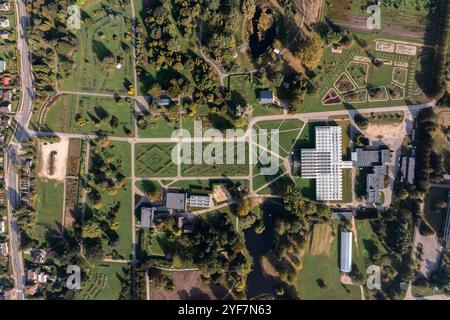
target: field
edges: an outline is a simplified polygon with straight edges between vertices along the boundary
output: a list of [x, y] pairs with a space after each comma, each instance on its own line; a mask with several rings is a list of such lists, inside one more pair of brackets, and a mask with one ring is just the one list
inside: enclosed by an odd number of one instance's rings
[[287, 156], [294, 146], [303, 128], [304, 124], [301, 120], [283, 120], [281, 121], [271, 121], [259, 122], [255, 125], [254, 129], [256, 130], [258, 135], [258, 139], [262, 138], [261, 137], [260, 129], [264, 129], [267, 130], [268, 136], [267, 140], [269, 141], [268, 145], [268, 149], [272, 151], [272, 143], [276, 143], [273, 139], [271, 132], [274, 129], [279, 131], [278, 143], [277, 143], [279, 150], [278, 155], [283, 158]]
[[118, 102], [113, 98], [72, 95], [63, 95], [58, 98], [55, 103], [47, 111], [43, 127], [43, 131], [50, 131], [68, 133], [73, 133], [92, 134], [101, 133], [112, 136], [134, 136], [134, 123], [133, 104], [128, 101], [121, 100]]
[[[129, 86], [133, 80], [132, 71], [133, 66], [132, 62], [131, 11], [129, 3], [122, 7], [115, 1], [103, 1], [96, 0], [88, 3], [82, 6], [82, 10], [86, 16], [90, 17], [86, 22], [81, 24], [81, 29], [76, 32], [78, 40], [79, 46], [73, 58], [76, 64], [75, 73], [70, 77], [59, 82], [59, 87], [63, 90], [120, 93], [126, 93]], [[107, 8], [113, 9], [107, 12]], [[63, 62], [59, 61], [60, 67]], [[117, 68], [119, 62], [121, 67]]]
[[332, 227], [328, 224], [315, 224], [312, 231], [309, 249], [309, 254], [316, 256], [330, 256], [330, 248], [332, 241], [333, 243], [334, 237], [332, 231]]
[[[270, 164], [265, 164], [259, 163], [253, 166], [253, 181], [254, 189], [259, 191], [262, 194], [280, 194], [289, 178], [286, 174], [284, 163], [284, 158], [291, 152], [297, 141], [304, 127], [304, 122], [297, 120], [282, 120], [280, 121], [270, 121], [258, 122], [254, 128], [258, 136], [258, 140], [254, 137], [254, 142], [260, 145], [262, 144], [261, 138], [265, 138], [260, 131], [260, 129], [267, 130], [267, 149], [273, 152], [272, 157], [272, 161], [278, 161], [276, 173], [272, 174], [264, 175], [261, 170], [265, 167], [269, 167]], [[279, 130], [278, 144], [275, 142], [271, 130]], [[261, 153], [262, 149], [257, 150], [257, 146], [253, 146], [254, 149]]]
[[172, 162], [171, 153], [176, 144], [172, 143], [162, 143], [160, 144], [136, 144], [136, 176], [149, 177], [172, 177], [177, 175], [177, 166]]
[[[382, 31], [388, 32], [392, 32], [396, 31], [396, 34], [415, 35], [419, 35], [424, 33], [427, 24], [428, 8], [431, 4], [432, 0], [384, 0], [381, 7], [382, 19], [381, 23]], [[363, 0], [330, 0], [325, 7], [326, 16], [335, 22], [340, 23], [349, 24], [360, 27], [366, 23], [366, 18], [369, 16], [366, 10], [368, 4], [373, 4], [373, 1]]]
[[64, 184], [53, 180], [46, 180], [38, 178], [37, 181], [37, 204], [36, 202], [37, 219], [38, 225], [45, 227], [48, 230], [58, 230], [59, 232], [62, 222], [63, 200], [64, 188]]
[[145, 129], [138, 129], [138, 133], [139, 137], [145, 138], [150, 137], [148, 138], [170, 137], [175, 130], [179, 129], [179, 125], [178, 121], [176, 122], [171, 122], [167, 121], [164, 117], [159, 116], [156, 118], [150, 118], [147, 120], [148, 124]]
[[122, 270], [128, 266], [126, 264], [116, 263], [102, 263], [99, 265], [94, 267], [90, 272], [90, 278], [88, 282], [83, 284], [81, 291], [77, 294], [76, 299], [79, 300], [118, 300], [121, 287], [121, 281], [124, 277], [124, 270]]
[[[359, 286], [353, 285], [345, 285], [340, 282], [339, 257], [339, 236], [334, 238], [329, 249], [329, 256], [322, 256], [306, 255], [303, 260], [303, 268], [298, 275], [297, 280], [295, 284], [298, 292], [301, 299], [308, 300], [361, 300], [361, 295]], [[325, 250], [322, 247], [322, 252]]]
[[358, 245], [354, 249], [353, 261], [357, 266], [360, 272], [364, 274], [367, 267], [372, 264], [370, 257], [373, 257], [376, 252], [376, 248], [378, 248], [378, 253], [382, 254], [386, 253], [386, 250], [378, 237], [372, 229], [370, 224], [370, 220], [355, 220], [355, 224], [357, 233], [357, 241]]

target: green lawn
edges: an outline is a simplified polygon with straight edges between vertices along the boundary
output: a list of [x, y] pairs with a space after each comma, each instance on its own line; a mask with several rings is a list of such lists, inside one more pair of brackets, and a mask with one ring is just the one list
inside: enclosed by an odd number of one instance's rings
[[135, 121], [133, 111], [133, 103], [129, 101], [124, 101], [116, 102], [114, 98], [71, 95], [64, 95], [59, 97], [57, 101], [47, 112], [43, 127], [43, 131], [50, 131], [68, 133], [77, 133], [88, 134], [103, 133], [110, 136], [134, 136], [134, 125]]
[[171, 156], [172, 150], [176, 147], [176, 143], [161, 143], [159, 144], [136, 144], [135, 148], [136, 160], [136, 176], [149, 177], [172, 177], [177, 175], [177, 167], [175, 163], [173, 163]]
[[373, 231], [370, 224], [370, 220], [355, 220], [356, 227], [358, 240], [358, 248], [359, 250], [355, 252], [353, 259], [354, 263], [358, 266], [359, 270], [364, 274], [364, 272], [368, 266], [372, 264], [369, 258], [374, 255], [375, 245], [379, 250], [381, 255], [386, 252], [386, 251], [378, 237]]
[[[58, 82], [61, 90], [78, 91], [109, 92], [126, 93], [129, 85], [133, 82], [132, 45], [132, 38], [126, 33], [131, 33], [131, 6], [127, 2], [123, 7], [112, 4], [105, 0], [97, 1], [90, 1], [86, 4], [82, 6], [83, 13], [90, 18], [81, 24], [81, 29], [75, 33], [78, 39], [78, 46], [73, 58], [76, 64], [76, 68], [73, 75]], [[101, 63], [110, 56], [116, 63], [120, 59], [121, 68], [117, 69], [115, 64], [107, 69]], [[106, 10], [102, 9], [103, 6], [114, 10], [116, 16], [109, 16]], [[58, 68], [62, 70], [64, 64], [60, 56]]]
[[49, 230], [57, 228], [61, 225], [62, 218], [63, 204], [64, 184], [55, 180], [46, 180], [38, 178], [37, 181], [37, 201], [36, 205], [37, 217], [37, 221], [40, 226], [43, 226]]
[[101, 263], [93, 268], [90, 272], [90, 277], [87, 283], [83, 283], [81, 291], [77, 293], [76, 298], [78, 300], [118, 300], [122, 284], [121, 279], [125, 277], [123, 269], [127, 267], [127, 264], [115, 263]]
[[155, 119], [147, 119], [147, 127], [144, 129], [139, 129], [138, 132], [139, 137], [146, 138], [171, 137], [174, 131], [179, 128], [179, 122], [168, 122], [164, 117], [159, 117]]
[[258, 122], [253, 129], [257, 130], [259, 140], [261, 136], [260, 129], [264, 129], [267, 130], [269, 145], [268, 143], [269, 150], [273, 150], [272, 143], [277, 142], [273, 140], [273, 136], [271, 133], [271, 129], [278, 129], [279, 131], [278, 142], [276, 146], [279, 149], [277, 154], [282, 158], [286, 157], [291, 150], [295, 144], [303, 127], [304, 123], [299, 120], [285, 120], [281, 121], [272, 121]]
[[[353, 285], [343, 285], [340, 281], [339, 258], [339, 242], [336, 237], [332, 242], [329, 256], [318, 256], [306, 255], [303, 260], [303, 268], [298, 275], [295, 285], [301, 299], [310, 300], [361, 300], [361, 295], [359, 286]], [[317, 283], [321, 280], [325, 283], [326, 287], [321, 288]]]

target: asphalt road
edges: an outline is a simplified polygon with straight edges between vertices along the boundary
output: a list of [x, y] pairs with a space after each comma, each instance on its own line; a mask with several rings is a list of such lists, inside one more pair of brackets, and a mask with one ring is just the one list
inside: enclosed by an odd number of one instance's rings
[[9, 225], [10, 258], [14, 275], [16, 293], [16, 297], [19, 301], [25, 299], [24, 290], [25, 280], [22, 253], [20, 249], [20, 239], [17, 220], [13, 211], [19, 204], [19, 179], [13, 164], [18, 164], [17, 152], [20, 142], [28, 139], [30, 135], [27, 128], [30, 121], [32, 110], [32, 100], [34, 96], [34, 91], [32, 83], [32, 75], [30, 57], [26, 40], [26, 31], [27, 21], [25, 5], [26, 0], [19, 0], [14, 2], [16, 9], [16, 20], [19, 22], [17, 30], [18, 35], [17, 46], [19, 50], [21, 63], [21, 86], [22, 100], [15, 118], [17, 125], [10, 143], [7, 148], [6, 162], [7, 166], [7, 175], [5, 182], [7, 192]]

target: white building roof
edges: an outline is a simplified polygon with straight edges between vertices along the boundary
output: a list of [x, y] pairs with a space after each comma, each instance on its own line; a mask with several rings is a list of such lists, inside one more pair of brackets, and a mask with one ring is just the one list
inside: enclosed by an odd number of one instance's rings
[[343, 231], [342, 233], [341, 231], [341, 243], [340, 264], [340, 268], [341, 272], [350, 273], [352, 270], [352, 232], [347, 232]]
[[448, 194], [448, 199], [447, 214], [445, 223], [444, 228], [443, 239], [444, 239], [446, 243], [446, 246], [449, 250], [450, 246], [450, 191]]
[[342, 128], [338, 126], [323, 126], [315, 128], [316, 149], [301, 149], [301, 174], [302, 178], [311, 179], [316, 179], [316, 200], [321, 201], [337, 201], [342, 200], [343, 196], [342, 187], [342, 169], [348, 168], [352, 168], [353, 164], [351, 161], [342, 161]]
[[211, 203], [211, 198], [210, 196], [200, 195], [191, 195], [189, 198], [189, 205], [193, 207], [202, 207], [209, 208]]

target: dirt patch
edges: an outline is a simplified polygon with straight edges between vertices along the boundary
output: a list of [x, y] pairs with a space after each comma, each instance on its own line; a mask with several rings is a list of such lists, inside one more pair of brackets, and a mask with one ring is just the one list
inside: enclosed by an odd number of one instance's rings
[[315, 224], [312, 231], [311, 236], [312, 237], [310, 243], [309, 253], [314, 256], [330, 256], [330, 248], [334, 238], [332, 229], [331, 225], [327, 224]]
[[225, 298], [227, 294], [227, 290], [222, 287], [206, 285], [202, 280], [199, 271], [180, 271], [178, 272], [171, 272], [170, 275], [175, 284], [175, 289], [172, 291], [150, 289], [150, 299], [153, 300], [216, 300]]
[[402, 123], [393, 123], [391, 124], [369, 124], [367, 128], [364, 131], [365, 136], [371, 140], [374, 140], [386, 138], [398, 137], [402, 135], [403, 133], [404, 127]]
[[342, 274], [340, 280], [342, 284], [347, 285], [353, 285], [353, 284], [352, 280], [350, 276], [346, 274]]
[[40, 142], [39, 145], [39, 177], [46, 179], [54, 179], [63, 182], [65, 178], [66, 174], [66, 164], [68, 153], [69, 139], [65, 138], [61, 138], [60, 142]]

